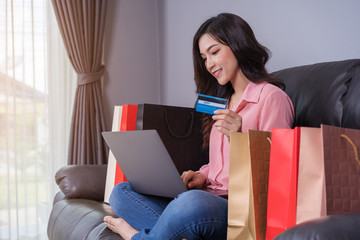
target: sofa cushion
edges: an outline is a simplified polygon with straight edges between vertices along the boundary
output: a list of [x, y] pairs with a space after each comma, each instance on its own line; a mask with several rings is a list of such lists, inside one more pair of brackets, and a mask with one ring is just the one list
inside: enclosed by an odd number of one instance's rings
[[295, 117], [294, 126], [299, 126], [318, 127], [322, 124], [351, 128], [355, 128], [360, 129], [360, 106], [358, 103], [358, 94], [354, 93], [359, 90], [360, 78], [360, 59], [321, 63], [284, 69], [272, 74], [284, 81], [286, 85], [286, 92], [290, 97], [293, 103], [295, 112]]
[[360, 239], [360, 213], [351, 213], [349, 214], [344, 214], [334, 215], [316, 219], [302, 223], [291, 228], [278, 235], [274, 240], [323, 240], [336, 239], [347, 240]]
[[87, 239], [122, 239], [120, 236], [114, 233], [108, 228], [106, 226], [103, 221], [104, 216], [109, 215], [116, 217], [111, 208], [108, 204], [102, 203], [96, 201], [83, 199], [70, 199], [68, 200], [61, 200], [54, 204], [49, 220], [47, 232], [49, 239], [56, 240], [61, 240], [66, 239], [70, 240]]
[[344, 110], [343, 121], [343, 125], [350, 128], [354, 128], [358, 129], [360, 125], [360, 106], [359, 102], [360, 90], [360, 66], [358, 65], [354, 67], [354, 73], [352, 79], [349, 83], [348, 87], [348, 91], [343, 100], [344, 104]]
[[107, 169], [107, 165], [70, 165], [60, 168], [55, 176], [56, 182], [63, 193], [67, 199], [81, 198], [94, 200], [99, 201], [103, 201], [104, 197], [105, 185]]

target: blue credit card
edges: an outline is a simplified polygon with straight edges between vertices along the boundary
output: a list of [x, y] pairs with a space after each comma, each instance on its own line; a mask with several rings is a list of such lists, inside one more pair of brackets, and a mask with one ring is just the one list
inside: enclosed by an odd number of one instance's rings
[[213, 112], [219, 109], [226, 109], [227, 103], [227, 99], [210, 96], [199, 94], [196, 103], [196, 111], [211, 114], [216, 114]]

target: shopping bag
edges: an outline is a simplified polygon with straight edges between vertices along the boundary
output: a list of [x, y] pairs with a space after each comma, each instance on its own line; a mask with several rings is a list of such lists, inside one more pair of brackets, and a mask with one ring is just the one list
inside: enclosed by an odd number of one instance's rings
[[358, 152], [360, 148], [360, 130], [356, 129], [350, 129], [325, 125], [321, 125], [321, 128], [323, 136], [323, 145], [325, 168], [326, 194], [327, 206], [327, 215], [348, 213], [360, 211], [360, 165]]
[[228, 210], [228, 227], [227, 240], [248, 239], [265, 239], [267, 204], [267, 189], [269, 169], [270, 147], [270, 142], [271, 132], [266, 132], [249, 130], [248, 133], [242, 133], [232, 132], [230, 138], [230, 152], [229, 175]]
[[197, 112], [192, 108], [172, 106], [152, 104], [148, 104], [139, 104], [137, 114], [136, 129], [139, 130], [155, 129], [158, 133], [171, 157], [180, 175], [183, 171], [192, 170], [198, 170], [203, 165], [208, 163], [208, 149], [202, 149], [202, 129], [201, 124], [202, 118], [202, 114]]
[[[126, 104], [122, 106], [121, 111], [120, 131], [131, 131], [135, 130], [136, 126], [137, 106], [138, 105], [134, 105]], [[117, 162], [116, 161], [115, 177], [114, 182], [114, 186], [122, 182], [123, 182], [127, 181], [125, 176], [121, 169], [121, 168]]]
[[[120, 105], [114, 107], [114, 112], [112, 126], [112, 131], [122, 131], [135, 130], [136, 126], [137, 105], [124, 104], [126, 105]], [[108, 202], [111, 193], [114, 186], [122, 182], [127, 181], [125, 176], [110, 149], [109, 154], [106, 179], [104, 198], [104, 202]]]
[[297, 195], [296, 224], [321, 217], [326, 216], [326, 200], [325, 177], [323, 149], [322, 136], [321, 128], [300, 127], [299, 161]]
[[272, 129], [272, 141], [270, 155], [269, 177], [268, 194], [267, 219], [266, 239], [272, 239], [285, 230], [295, 225], [296, 221], [297, 186], [298, 163], [299, 157], [300, 128], [293, 129]]

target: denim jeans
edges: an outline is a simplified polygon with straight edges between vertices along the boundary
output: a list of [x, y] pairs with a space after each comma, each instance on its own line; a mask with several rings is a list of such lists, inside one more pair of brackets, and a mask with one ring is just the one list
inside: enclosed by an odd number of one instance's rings
[[158, 240], [177, 239], [185, 239], [189, 240], [198, 239], [215, 239], [217, 240], [226, 239], [227, 227], [227, 209], [228, 203], [226, 199], [204, 191], [198, 190], [190, 190], [180, 194], [174, 199], [165, 198], [140, 194], [133, 191], [129, 183], [125, 182], [117, 185], [113, 190], [109, 201], [112, 208], [117, 216], [124, 219], [133, 227], [140, 232], [132, 236], [132, 240], [143, 239], [154, 239]]

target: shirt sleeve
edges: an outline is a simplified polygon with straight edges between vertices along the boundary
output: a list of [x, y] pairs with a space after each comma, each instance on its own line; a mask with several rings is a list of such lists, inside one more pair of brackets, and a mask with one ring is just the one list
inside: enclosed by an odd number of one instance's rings
[[265, 102], [259, 117], [259, 130], [266, 131], [270, 131], [274, 128], [291, 128], [293, 124], [294, 118], [294, 111], [293, 106], [291, 100], [286, 93], [280, 90], [272, 93], [265, 101]]
[[210, 168], [209, 164], [206, 164], [202, 166], [196, 173], [200, 173], [204, 174], [206, 178], [206, 182], [205, 185], [209, 185], [210, 183], [209, 179], [208, 181], [208, 176]]
[[198, 172], [202, 173], [207, 177], [209, 173], [209, 167], [210, 169], [209, 164], [206, 164], [202, 166], [198, 171]]

